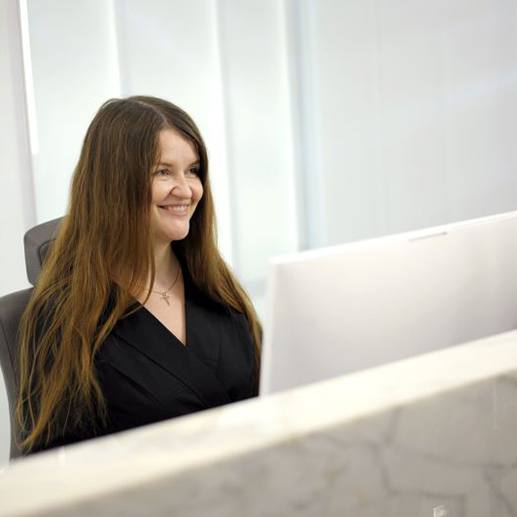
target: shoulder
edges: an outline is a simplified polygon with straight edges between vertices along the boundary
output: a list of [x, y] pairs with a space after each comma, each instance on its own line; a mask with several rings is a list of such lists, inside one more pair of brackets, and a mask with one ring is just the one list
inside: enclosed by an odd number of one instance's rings
[[230, 307], [227, 307], [226, 310], [228, 316], [234, 324], [242, 330], [245, 330], [249, 332], [250, 328], [249, 322], [245, 314], [234, 309]]
[[241, 350], [245, 350], [247, 355], [249, 356], [248, 359], [252, 360], [255, 354], [254, 349], [254, 342], [249, 322], [245, 314], [232, 308], [227, 308], [227, 316], [229, 324], [232, 328], [234, 336], [236, 336], [236, 342]]

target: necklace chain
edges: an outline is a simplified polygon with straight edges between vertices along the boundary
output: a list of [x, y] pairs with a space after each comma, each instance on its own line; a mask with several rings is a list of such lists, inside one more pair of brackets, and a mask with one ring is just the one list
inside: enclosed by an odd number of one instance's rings
[[178, 280], [181, 268], [181, 267], [178, 266], [178, 270], [174, 281], [170, 287], [167, 290], [163, 291], [151, 290], [152, 292], [160, 295], [162, 299], [163, 300], [168, 304], [166, 305], [170, 305], [169, 299], [170, 295], [168, 294], [176, 284], [177, 280]]

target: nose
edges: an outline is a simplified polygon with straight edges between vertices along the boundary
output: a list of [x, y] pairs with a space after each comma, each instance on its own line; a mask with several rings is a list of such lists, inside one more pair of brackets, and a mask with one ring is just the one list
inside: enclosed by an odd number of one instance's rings
[[176, 177], [171, 189], [171, 193], [179, 197], [191, 197], [192, 194], [190, 186], [184, 174], [181, 174]]

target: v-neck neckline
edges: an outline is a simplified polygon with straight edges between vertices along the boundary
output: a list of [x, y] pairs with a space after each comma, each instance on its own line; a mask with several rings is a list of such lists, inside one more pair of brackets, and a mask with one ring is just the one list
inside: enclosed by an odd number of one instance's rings
[[[138, 305], [135, 311], [130, 313], [127, 318], [120, 318], [114, 329], [114, 333], [126, 343], [158, 365], [180, 379], [195, 392], [208, 408], [217, 406], [231, 401], [224, 385], [216, 375], [221, 337], [221, 329], [218, 323], [206, 318], [206, 311], [193, 300], [188, 301], [188, 293], [185, 300], [186, 308], [186, 331], [188, 342], [187, 347], [145, 307], [137, 301]], [[140, 375], [139, 371], [132, 371], [133, 362], [129, 359], [129, 365], [124, 371], [130, 376], [134, 377]], [[119, 366], [124, 368], [124, 353], [122, 353]], [[142, 375], [149, 370], [143, 369]]]
[[172, 338], [180, 344], [182, 348], [190, 348], [191, 346], [190, 340], [189, 323], [189, 310], [187, 301], [185, 293], [185, 333], [186, 343], [183, 343], [176, 335], [173, 331], [172, 331], [157, 317], [144, 305], [139, 302], [140, 308], [144, 310], [157, 324], [164, 328], [164, 330], [168, 332]]
[[134, 299], [136, 310], [130, 312], [127, 318], [120, 318], [114, 329], [114, 333], [139, 352], [180, 379], [192, 388], [205, 403], [207, 407], [214, 407], [231, 401], [226, 389], [217, 376], [217, 371], [221, 353], [221, 345], [224, 334], [224, 327], [220, 319], [219, 312], [196, 285], [185, 262], [180, 258], [184, 280], [185, 322], [186, 346], [161, 321], [136, 299]]

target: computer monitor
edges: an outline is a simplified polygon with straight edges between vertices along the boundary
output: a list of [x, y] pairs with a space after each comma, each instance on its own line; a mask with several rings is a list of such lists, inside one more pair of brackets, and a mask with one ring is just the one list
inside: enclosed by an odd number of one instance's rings
[[423, 230], [350, 243], [276, 258], [271, 261], [267, 288], [266, 311], [260, 393], [267, 394], [390, 362], [517, 328], [517, 212], [512, 212]]

